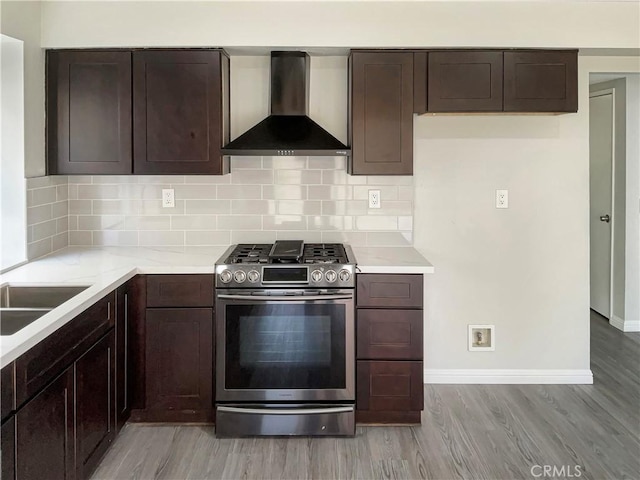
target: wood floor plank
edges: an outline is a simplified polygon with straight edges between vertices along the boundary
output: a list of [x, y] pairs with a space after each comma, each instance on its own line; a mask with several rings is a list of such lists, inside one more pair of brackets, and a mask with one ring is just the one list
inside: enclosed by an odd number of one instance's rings
[[225, 439], [215, 438], [215, 427], [127, 424], [93, 475], [93, 479], [164, 479], [181, 480], [224, 479], [307, 480], [356, 479], [473, 479], [504, 480], [533, 478], [531, 468], [537, 465], [569, 468], [582, 467], [581, 480], [640, 479], [640, 334], [622, 333], [593, 313], [591, 319], [591, 362], [595, 385], [425, 385], [425, 408], [420, 426], [402, 427], [357, 427], [355, 438], [310, 438], [306, 437]]

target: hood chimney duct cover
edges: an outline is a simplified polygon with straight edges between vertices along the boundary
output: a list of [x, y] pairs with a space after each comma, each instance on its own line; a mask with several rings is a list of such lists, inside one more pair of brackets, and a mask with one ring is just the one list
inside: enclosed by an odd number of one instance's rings
[[271, 61], [271, 88], [270, 92], [271, 100], [271, 115], [308, 115], [309, 99], [309, 80], [310, 76], [309, 57], [306, 52], [272, 52]]
[[263, 156], [350, 156], [350, 148], [345, 145], [315, 122], [308, 116], [309, 104], [310, 67], [309, 56], [306, 52], [292, 51], [271, 51], [270, 115], [222, 148], [223, 155]]

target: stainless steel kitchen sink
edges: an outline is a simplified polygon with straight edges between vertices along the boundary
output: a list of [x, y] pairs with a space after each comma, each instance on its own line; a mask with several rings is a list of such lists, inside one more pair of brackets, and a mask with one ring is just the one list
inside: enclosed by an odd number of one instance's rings
[[52, 309], [0, 309], [0, 336], [12, 335], [47, 313]]
[[89, 286], [77, 286], [55, 285], [44, 286], [44, 285], [35, 286], [15, 285], [9, 284], [0, 287], [0, 308], [23, 308], [52, 309], [60, 305], [86, 289]]

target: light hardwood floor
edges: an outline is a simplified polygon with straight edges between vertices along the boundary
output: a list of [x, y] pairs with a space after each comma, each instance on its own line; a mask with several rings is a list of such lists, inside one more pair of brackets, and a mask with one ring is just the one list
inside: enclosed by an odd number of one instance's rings
[[213, 427], [127, 425], [95, 473], [93, 479], [324, 479], [422, 479], [532, 479], [542, 473], [541, 467], [531, 470], [534, 465], [564, 467], [565, 478], [598, 479], [640, 479], [640, 333], [625, 334], [608, 325], [607, 321], [592, 312], [591, 325], [591, 363], [595, 385], [425, 385], [425, 409], [420, 427], [359, 427], [355, 438], [280, 438], [216, 439]]

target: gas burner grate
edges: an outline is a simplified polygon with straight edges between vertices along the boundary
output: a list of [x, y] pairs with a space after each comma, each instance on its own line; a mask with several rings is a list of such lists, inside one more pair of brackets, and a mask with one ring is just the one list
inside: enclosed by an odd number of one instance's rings
[[345, 250], [342, 244], [317, 244], [305, 244], [304, 246], [303, 259], [304, 263], [324, 263], [328, 264], [335, 263], [348, 263]]
[[240, 263], [268, 263], [268, 255], [271, 248], [271, 244], [239, 244], [231, 253], [227, 259], [227, 263], [237, 264]]

